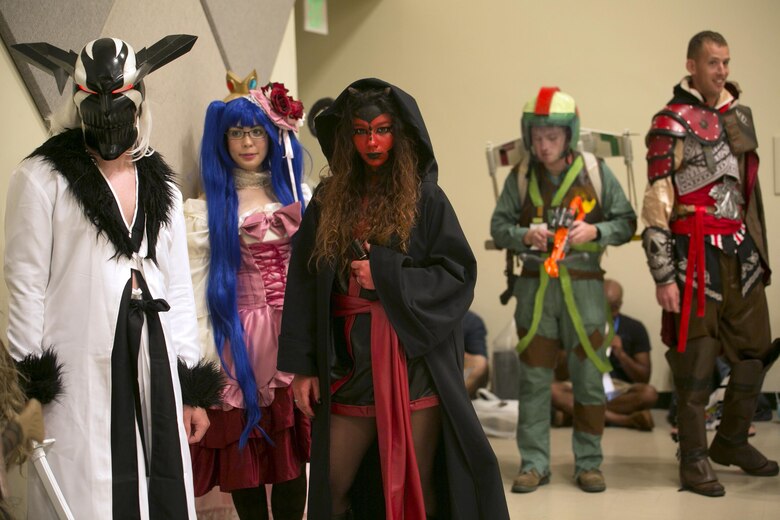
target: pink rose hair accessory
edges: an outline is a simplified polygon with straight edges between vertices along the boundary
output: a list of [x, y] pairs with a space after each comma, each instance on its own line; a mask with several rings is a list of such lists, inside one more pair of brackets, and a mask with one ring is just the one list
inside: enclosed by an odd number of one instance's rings
[[[305, 113], [302, 103], [287, 95], [289, 91], [282, 83], [270, 82], [259, 90], [251, 90], [246, 98], [259, 107], [268, 117], [278, 129], [278, 143], [284, 143], [285, 155], [288, 165], [288, 171], [290, 176], [291, 186], [295, 186], [292, 162], [294, 154], [289, 134], [290, 131], [297, 133], [299, 128], [304, 124]], [[296, 189], [292, 189], [295, 202], [300, 200]]]
[[277, 127], [298, 133], [297, 132], [299, 127], [303, 125], [305, 116], [302, 103], [287, 95], [289, 91], [282, 83], [269, 82], [267, 85], [258, 90], [251, 90], [248, 99], [260, 107], [273, 122]]

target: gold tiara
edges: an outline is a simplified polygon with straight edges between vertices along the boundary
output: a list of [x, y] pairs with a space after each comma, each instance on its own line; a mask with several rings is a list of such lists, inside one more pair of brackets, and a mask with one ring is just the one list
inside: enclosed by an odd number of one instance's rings
[[231, 71], [227, 71], [226, 78], [227, 87], [230, 93], [224, 100], [225, 103], [249, 94], [249, 91], [257, 88], [257, 75], [256, 70], [253, 70], [247, 77], [242, 80], [234, 73]]

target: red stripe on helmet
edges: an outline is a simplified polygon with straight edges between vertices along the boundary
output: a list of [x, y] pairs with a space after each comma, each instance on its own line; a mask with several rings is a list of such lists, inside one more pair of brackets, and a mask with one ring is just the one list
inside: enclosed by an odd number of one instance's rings
[[534, 111], [535, 115], [549, 115], [552, 99], [555, 93], [561, 90], [557, 87], [541, 87], [538, 94]]

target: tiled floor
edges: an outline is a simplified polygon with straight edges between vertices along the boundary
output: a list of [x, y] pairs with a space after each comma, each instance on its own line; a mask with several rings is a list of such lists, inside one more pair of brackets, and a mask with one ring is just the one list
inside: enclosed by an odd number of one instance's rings
[[[490, 439], [499, 461], [512, 520], [560, 519], [595, 520], [703, 520], [708, 519], [751, 520], [780, 520], [780, 477], [761, 478], [748, 476], [735, 467], [713, 466], [726, 490], [726, 496], [721, 498], [706, 498], [687, 492], [678, 492], [677, 463], [675, 457], [676, 446], [671, 439], [663, 410], [653, 410], [656, 427], [653, 432], [642, 432], [620, 428], [607, 428], [603, 438], [604, 462], [602, 467], [607, 483], [607, 490], [602, 493], [590, 494], [580, 491], [573, 482], [573, 456], [571, 452], [571, 428], [552, 428], [551, 433], [552, 458], [550, 483], [529, 494], [513, 494], [509, 489], [520, 464], [515, 439]], [[757, 434], [750, 441], [771, 459], [780, 459], [780, 423], [775, 417], [772, 422], [756, 422]]]
[[[514, 439], [490, 439], [499, 461], [512, 520], [768, 520], [780, 520], [780, 477], [762, 478], [747, 476], [736, 468], [713, 465], [726, 489], [726, 496], [722, 498], [706, 498], [687, 492], [678, 492], [677, 464], [675, 457], [676, 445], [671, 441], [663, 410], [653, 410], [656, 429], [649, 433], [617, 428], [607, 428], [603, 440], [605, 460], [602, 467], [607, 481], [607, 489], [604, 493], [588, 494], [578, 490], [572, 479], [571, 428], [551, 429], [552, 461], [551, 483], [530, 494], [514, 494], [509, 491], [520, 462]], [[756, 422], [757, 434], [750, 441], [772, 459], [780, 459], [780, 423], [776, 418], [771, 422]], [[232, 518], [228, 516], [205, 516], [201, 518]], [[226, 496], [225, 504], [229, 507], [230, 499]]]

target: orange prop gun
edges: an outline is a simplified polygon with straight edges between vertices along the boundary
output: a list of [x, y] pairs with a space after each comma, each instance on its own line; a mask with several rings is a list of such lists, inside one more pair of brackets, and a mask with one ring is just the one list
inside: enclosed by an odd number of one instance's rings
[[554, 237], [553, 246], [550, 256], [545, 260], [544, 265], [546, 272], [551, 278], [559, 278], [559, 269], [558, 262], [565, 258], [571, 224], [575, 221], [580, 221], [584, 219], [586, 214], [591, 210], [594, 204], [584, 203], [580, 195], [573, 197], [567, 210], [567, 220], [571, 219], [568, 224], [562, 225], [556, 229]]

